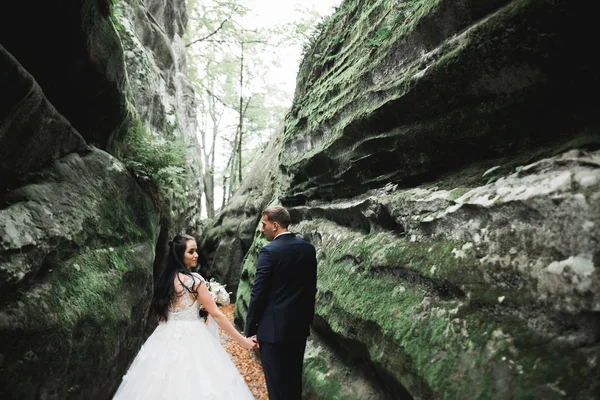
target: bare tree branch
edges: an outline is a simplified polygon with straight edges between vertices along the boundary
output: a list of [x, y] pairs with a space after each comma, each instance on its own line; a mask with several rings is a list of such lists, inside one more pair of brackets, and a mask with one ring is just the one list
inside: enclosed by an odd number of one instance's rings
[[195, 43], [205, 41], [216, 34], [222, 29], [224, 25], [231, 17], [229, 17], [227, 18], [221, 22], [220, 26], [214, 31], [211, 33], [201, 38], [195, 40], [187, 44], [186, 47], [188, 47]]
[[243, 114], [244, 115], [245, 115], [249, 105], [252, 98], [252, 96], [250, 96], [247, 101], [244, 107]]
[[194, 82], [197, 84], [201, 86], [209, 95], [215, 99], [224, 106], [236, 111], [238, 111], [236, 108], [230, 105], [225, 102], [217, 95], [208, 88], [201, 82]]

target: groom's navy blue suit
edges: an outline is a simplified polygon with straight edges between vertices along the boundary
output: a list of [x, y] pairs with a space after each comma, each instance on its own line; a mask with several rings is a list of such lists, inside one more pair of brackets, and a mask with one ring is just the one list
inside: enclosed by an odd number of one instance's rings
[[310, 325], [314, 316], [317, 274], [317, 265], [315, 248], [310, 244], [290, 233], [285, 233], [277, 236], [273, 241], [262, 248], [259, 255], [256, 274], [252, 289], [250, 303], [247, 315], [245, 335], [250, 336], [256, 335], [260, 345], [261, 361], [263, 365], [270, 400], [295, 400], [301, 398], [302, 384], [302, 366], [305, 347]]

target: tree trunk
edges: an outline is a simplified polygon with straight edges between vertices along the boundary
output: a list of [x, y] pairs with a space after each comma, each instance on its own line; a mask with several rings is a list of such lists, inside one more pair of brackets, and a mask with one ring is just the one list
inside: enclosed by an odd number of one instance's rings
[[[228, 201], [232, 196], [236, 189], [236, 171], [239, 161], [238, 153], [233, 149], [232, 152], [232, 160], [230, 173], [229, 184], [228, 197]], [[236, 141], [233, 143], [236, 143], [238, 139], [238, 134], [236, 134]], [[238, 181], [238, 185], [239, 187], [239, 183]]]
[[232, 150], [229, 157], [227, 164], [224, 170], [225, 171], [229, 171], [229, 177], [224, 171], [223, 181], [223, 198], [221, 210], [224, 208], [228, 201], [231, 197], [234, 190], [235, 177], [236, 177], [235, 170], [235, 161], [237, 152], [235, 151], [237, 140], [237, 129], [236, 134], [234, 139], [232, 143]]
[[243, 78], [244, 56], [244, 43], [242, 40], [241, 45], [241, 51], [240, 74], [240, 85], [239, 108], [239, 134], [237, 150], [238, 156], [238, 180], [241, 185], [242, 179], [242, 149], [243, 127], [243, 113], [244, 115], [243, 106]]
[[214, 175], [212, 171], [205, 173], [203, 179], [205, 191], [206, 209], [208, 219], [209, 218], [213, 218], [215, 215], [214, 192]]
[[223, 195], [221, 207], [221, 210], [223, 210], [227, 203], [227, 177], [224, 173], [222, 186], [223, 190]]

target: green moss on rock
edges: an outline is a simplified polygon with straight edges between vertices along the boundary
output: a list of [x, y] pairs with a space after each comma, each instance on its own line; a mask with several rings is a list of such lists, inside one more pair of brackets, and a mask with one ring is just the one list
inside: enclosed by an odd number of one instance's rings
[[258, 257], [261, 248], [268, 243], [260, 231], [260, 223], [255, 232], [255, 237], [252, 246], [246, 255], [243, 262], [241, 272], [241, 277], [239, 283], [235, 307], [235, 315], [236, 321], [240, 326], [244, 326], [248, 307], [250, 302], [251, 290], [255, 275]]
[[[573, 394], [591, 378], [590, 371], [580, 374], [576, 366], [586, 362], [586, 355], [580, 352], [565, 360], [564, 353], [569, 346], [554, 346], [527, 326], [528, 322], [505, 313], [484, 312], [478, 304], [485, 303], [483, 295], [464, 296], [470, 286], [484, 283], [476, 261], [458, 257], [452, 251], [458, 247], [455, 242], [411, 243], [385, 233], [361, 236], [338, 227], [330, 231], [320, 222], [320, 230], [323, 240], [319, 258], [317, 313], [327, 324], [328, 334], [365, 344], [368, 353], [360, 355], [366, 361], [389, 373], [416, 398], [494, 398], [498, 396], [510, 398], [562, 398], [561, 392]], [[444, 285], [456, 285], [457, 290], [443, 291]], [[498, 298], [490, 298], [488, 304], [491, 308]], [[311, 231], [306, 224], [304, 229], [307, 234]]]
[[[577, 76], [583, 86], [595, 79], [567, 61], [575, 52], [573, 48], [556, 43], [575, 43], [581, 35], [574, 33], [585, 29], [580, 20], [586, 12], [576, 13], [565, 1], [554, 2], [550, 8], [535, 0], [478, 2], [470, 0], [456, 2], [438, 0], [391, 3], [383, 0], [371, 2], [357, 0], [344, 2], [323, 26], [301, 65], [292, 113], [287, 116], [282, 166], [291, 179], [281, 197], [286, 202], [298, 204], [310, 199], [334, 199], [341, 190], [348, 195], [355, 195], [390, 182], [414, 184], [475, 162], [530, 155], [541, 146], [566, 143], [595, 121], [585, 104], [574, 104], [565, 100], [578, 96], [571, 92], [573, 85], [564, 85], [563, 75]], [[556, 74], [559, 63], [564, 73]], [[550, 40], [546, 33], [551, 31], [554, 39]]]
[[[25, 396], [32, 391], [39, 393], [55, 393], [63, 399], [69, 395], [89, 393], [89, 387], [94, 387], [94, 393], [110, 394], [117, 378], [122, 374], [127, 364], [122, 363], [137, 352], [138, 340], [143, 334], [152, 287], [152, 274], [153, 246], [149, 243], [144, 245], [133, 245], [104, 249], [84, 249], [76, 256], [64, 262], [60, 269], [47, 272], [45, 282], [22, 294], [16, 302], [3, 312], [3, 324], [1, 336], [23, 335], [28, 339], [15, 342], [13, 346], [3, 352], [3, 377], [21, 376], [21, 380], [11, 382], [11, 391]], [[97, 379], [105, 380], [98, 385]]]
[[0, 340], [14, 345], [2, 348], [1, 387], [22, 398], [43, 397], [109, 397], [123, 374], [131, 358], [137, 351], [143, 336], [152, 288], [152, 268], [154, 260], [154, 246], [158, 221], [151, 201], [121, 164], [105, 152], [94, 149], [83, 157], [72, 154], [56, 162], [45, 171], [46, 181], [24, 187], [21, 192], [23, 200], [0, 211], [0, 221], [14, 232], [9, 245], [18, 246], [17, 251], [3, 253], [3, 267], [10, 266], [20, 275], [19, 286], [14, 281], [2, 282], [7, 291], [0, 316]]

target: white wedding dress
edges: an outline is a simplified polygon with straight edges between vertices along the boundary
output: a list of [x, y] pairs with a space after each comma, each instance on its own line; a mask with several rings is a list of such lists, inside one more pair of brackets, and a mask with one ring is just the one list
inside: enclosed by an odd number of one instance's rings
[[[169, 311], [167, 322], [161, 322], [144, 344], [131, 365], [113, 399], [123, 400], [174, 399], [180, 400], [195, 399], [241, 400], [254, 398], [242, 377], [215, 335], [211, 331], [199, 314], [200, 305], [192, 294], [187, 289], [194, 285], [194, 280], [186, 275], [181, 275], [184, 286], [183, 294]], [[205, 281], [200, 275], [193, 273], [198, 285], [198, 279]]]

